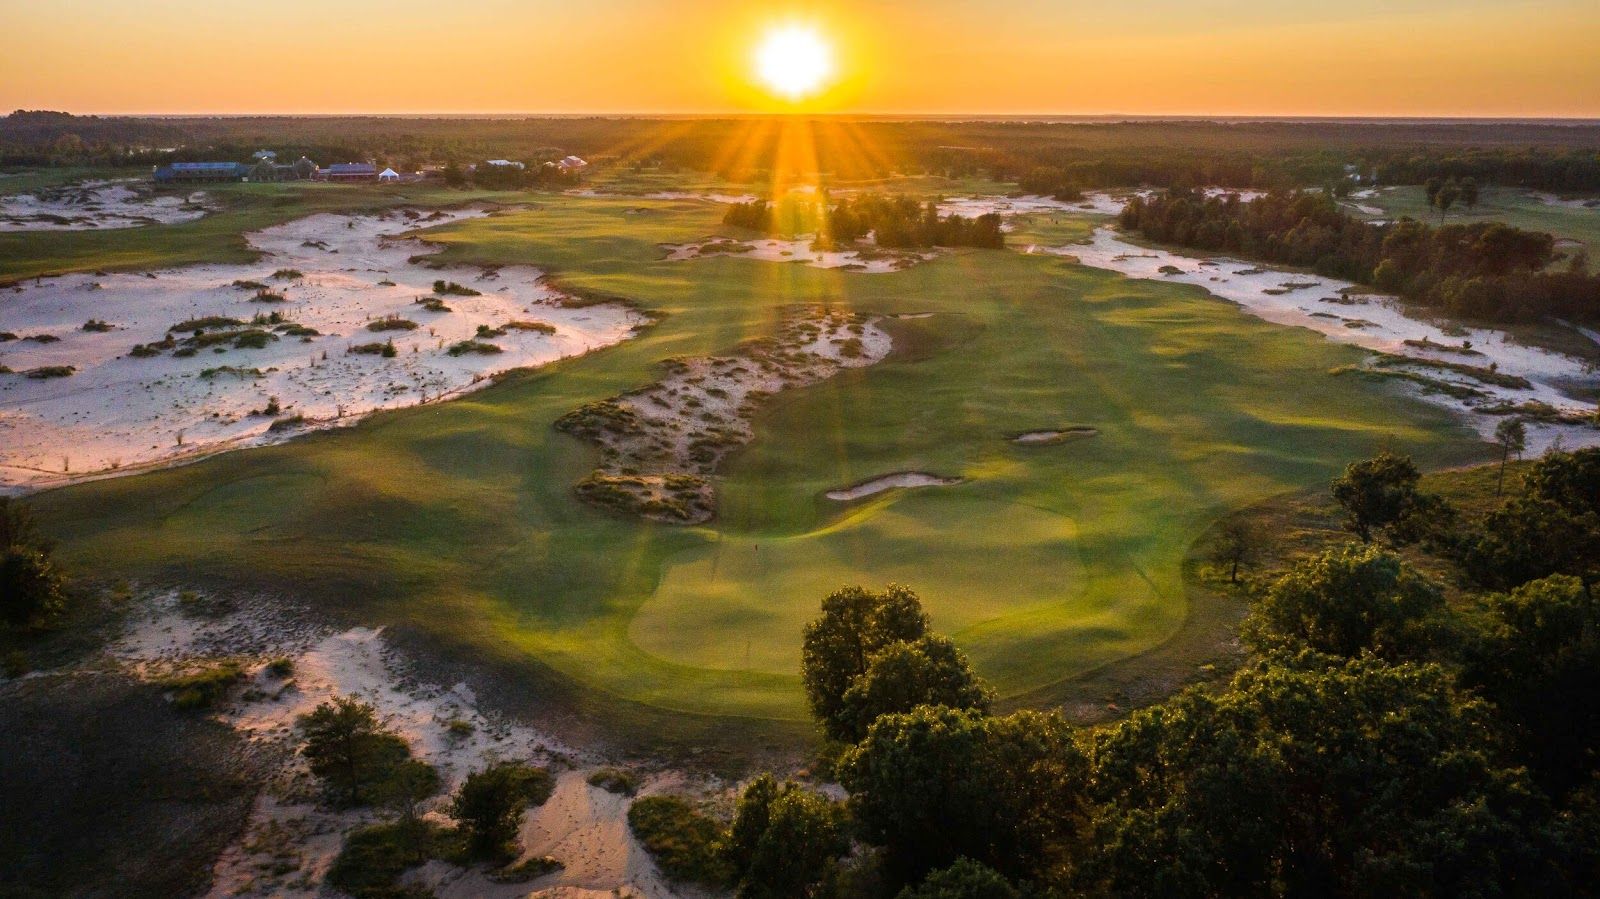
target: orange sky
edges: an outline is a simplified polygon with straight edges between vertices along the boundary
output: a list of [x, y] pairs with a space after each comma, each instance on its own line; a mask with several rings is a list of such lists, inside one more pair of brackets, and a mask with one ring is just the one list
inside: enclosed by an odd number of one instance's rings
[[611, 112], [666, 113], [768, 111], [783, 107], [751, 82], [751, 49], [765, 28], [794, 19], [814, 23], [835, 42], [842, 79], [806, 108], [823, 111], [951, 114], [982, 113], [1600, 117], [1600, 2], [1446, 0], [1198, 0], [1146, 2], [911, 0], [766, 4], [720, 0], [561, 0], [273, 0], [264, 4], [205, 0], [0, 0], [5, 39], [0, 59], [0, 109], [44, 108], [83, 112], [199, 113]]

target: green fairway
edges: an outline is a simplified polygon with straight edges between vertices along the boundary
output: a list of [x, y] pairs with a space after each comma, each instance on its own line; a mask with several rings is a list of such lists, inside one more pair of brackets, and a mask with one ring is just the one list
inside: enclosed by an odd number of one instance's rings
[[[634, 341], [504, 381], [454, 402], [378, 415], [357, 426], [146, 475], [80, 485], [38, 496], [39, 510], [80, 572], [266, 589], [352, 613], [368, 624], [399, 624], [501, 664], [551, 668], [588, 689], [664, 710], [794, 720], [804, 715], [797, 671], [800, 631], [826, 591], [845, 583], [905, 582], [922, 594], [937, 629], [952, 634], [1002, 696], [1047, 701], [1071, 677], [1158, 645], [1180, 627], [1188, 608], [1181, 563], [1194, 540], [1219, 514], [1277, 493], [1323, 483], [1348, 461], [1391, 445], [1432, 466], [1474, 458], [1483, 448], [1444, 412], [1361, 380], [1327, 375], [1362, 354], [1306, 332], [1262, 323], [1192, 287], [1127, 280], [1050, 256], [964, 250], [895, 274], [867, 275], [725, 257], [671, 263], [657, 246], [721, 232], [720, 208], [705, 203], [538, 196], [534, 208], [430, 231], [448, 262], [543, 265], [575, 288], [624, 297], [664, 317]], [[571, 487], [595, 466], [595, 449], [550, 427], [566, 411], [653, 381], [664, 358], [721, 352], [773, 330], [787, 305], [831, 302], [873, 314], [934, 313], [886, 322], [897, 348], [886, 362], [776, 397], [755, 422], [756, 439], [722, 471], [718, 520], [685, 529], [627, 518], [578, 503]], [[963, 478], [960, 484], [888, 492], [847, 504], [826, 499], [826, 491], [901, 470]], [[1017, 446], [1008, 435], [1075, 425], [1097, 427], [1099, 435], [1053, 445]], [[1086, 233], [1081, 225], [1037, 223], [1030, 234]]]
[[[1553, 205], [1544, 202], [1523, 189], [1490, 187], [1482, 190], [1479, 203], [1471, 211], [1458, 204], [1442, 219], [1446, 223], [1496, 220], [1523, 229], [1552, 234], [1557, 238], [1575, 242], [1576, 246], [1557, 247], [1570, 254], [1580, 247], [1589, 252], [1591, 272], [1600, 267], [1600, 207], [1589, 208]], [[1432, 224], [1442, 221], [1436, 210], [1430, 208], [1420, 184], [1380, 189], [1376, 197], [1355, 201], [1384, 210], [1385, 217], [1407, 216]]]

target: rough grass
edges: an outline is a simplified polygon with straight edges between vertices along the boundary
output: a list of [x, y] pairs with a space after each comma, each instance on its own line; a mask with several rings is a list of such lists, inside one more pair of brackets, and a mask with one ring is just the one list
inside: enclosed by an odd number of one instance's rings
[[722, 828], [718, 822], [698, 810], [684, 799], [674, 796], [652, 796], [633, 802], [628, 811], [628, 823], [635, 836], [650, 854], [662, 872], [671, 880], [715, 886], [724, 885], [731, 879], [732, 873], [721, 852]]
[[[1182, 569], [1190, 546], [1220, 514], [1274, 495], [1324, 484], [1347, 462], [1389, 445], [1433, 466], [1477, 457], [1485, 449], [1443, 412], [1382, 385], [1327, 374], [1363, 355], [1300, 331], [1264, 324], [1190, 286], [1136, 281], [1021, 252], [961, 251], [893, 275], [865, 275], [733, 258], [664, 262], [658, 246], [718, 233], [720, 211], [706, 204], [562, 198], [537, 209], [434, 229], [445, 262], [481, 265], [536, 261], [581, 291], [626, 296], [663, 317], [637, 340], [521, 374], [455, 401], [375, 416], [361, 425], [141, 476], [86, 484], [38, 496], [38, 507], [70, 563], [111, 576], [164, 576], [248, 588], [295, 589], [501, 675], [547, 685], [626, 742], [710, 741], [807, 732], [797, 672], [800, 629], [826, 592], [844, 583], [908, 582], [923, 595], [937, 628], [952, 635], [1001, 694], [1014, 702], [1056, 702], [1107, 665], [1142, 658], [1182, 633], [1190, 611]], [[572, 409], [657, 380], [661, 359], [726, 352], [745, 340], [770, 336], [788, 305], [819, 300], [870, 313], [938, 313], [929, 319], [887, 321], [898, 341], [890, 360], [784, 396], [755, 422], [756, 440], [725, 467], [718, 520], [697, 529], [652, 524], [580, 503], [572, 489], [594, 466], [594, 448], [550, 427]], [[959, 487], [886, 493], [845, 509], [821, 497], [827, 490], [903, 469], [941, 471], [966, 479]], [[1047, 447], [1017, 447], [1006, 436], [1065, 421], [1099, 428], [1098, 438]], [[747, 728], [707, 714], [752, 719]]]

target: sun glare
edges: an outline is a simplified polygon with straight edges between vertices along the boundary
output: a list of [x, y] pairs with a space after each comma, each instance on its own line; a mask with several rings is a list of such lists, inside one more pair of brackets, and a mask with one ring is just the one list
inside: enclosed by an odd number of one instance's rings
[[755, 53], [756, 74], [765, 86], [779, 96], [791, 101], [798, 101], [816, 94], [833, 75], [834, 66], [832, 48], [816, 28], [803, 25], [787, 25], [772, 29], [763, 37]]

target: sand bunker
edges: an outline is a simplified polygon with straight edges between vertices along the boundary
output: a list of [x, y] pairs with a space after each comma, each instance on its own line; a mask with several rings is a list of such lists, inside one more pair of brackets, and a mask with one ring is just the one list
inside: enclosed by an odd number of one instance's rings
[[[1148, 189], [1126, 191], [1087, 191], [1080, 200], [1063, 200], [1037, 195], [1026, 195], [1010, 197], [983, 195], [950, 198], [940, 202], [939, 210], [942, 215], [954, 214], [969, 217], [992, 213], [1007, 217], [1043, 213], [1076, 213], [1114, 216], [1120, 214], [1131, 197], [1151, 197], [1156, 191]], [[1210, 187], [1203, 191], [1208, 196], [1238, 194], [1243, 202], [1265, 195], [1262, 191]]]
[[176, 193], [157, 189], [152, 183], [141, 181], [86, 181], [75, 184], [43, 189], [30, 193], [0, 196], [0, 231], [119, 229], [189, 221], [200, 218], [211, 211], [203, 192]]
[[763, 401], [777, 392], [818, 383], [845, 369], [872, 365], [887, 356], [892, 342], [874, 318], [821, 306], [794, 310], [774, 337], [749, 343], [736, 355], [667, 360], [667, 375], [652, 385], [574, 410], [555, 423], [557, 428], [602, 447], [601, 466], [577, 485], [577, 493], [589, 502], [661, 521], [689, 524], [707, 521], [715, 514], [715, 492], [709, 477], [728, 453], [754, 439], [750, 421]]
[[[1220, 257], [1199, 258], [1133, 245], [1111, 229], [1100, 228], [1088, 243], [1044, 250], [1132, 277], [1197, 285], [1267, 321], [1313, 329], [1328, 338], [1385, 354], [1368, 374], [1402, 380], [1428, 400], [1460, 412], [1487, 439], [1506, 414], [1529, 415], [1529, 450], [1540, 451], [1559, 438], [1568, 447], [1600, 444], [1600, 431], [1586, 423], [1594, 405], [1571, 395], [1600, 384], [1600, 378], [1583, 359], [1513, 341], [1507, 332], [1428, 322], [1410, 316], [1397, 298], [1371, 293], [1352, 283]], [[1394, 371], [1409, 371], [1416, 377], [1395, 376]], [[1411, 366], [1393, 364], [1396, 356]]]
[[828, 499], [843, 502], [853, 501], [893, 489], [912, 488], [932, 486], [951, 486], [962, 482], [962, 478], [948, 478], [920, 472], [901, 472], [872, 479], [850, 487], [828, 491], [825, 495]]
[[0, 487], [38, 487], [185, 459], [222, 449], [286, 438], [305, 428], [352, 422], [366, 412], [438, 400], [483, 384], [496, 372], [545, 363], [619, 342], [645, 319], [621, 305], [573, 306], [532, 267], [443, 271], [407, 261], [430, 250], [417, 240], [395, 237], [413, 223], [434, 223], [484, 215], [483, 211], [422, 214], [410, 211], [380, 216], [316, 215], [248, 236], [264, 259], [249, 265], [206, 265], [141, 274], [77, 275], [24, 284], [0, 296], [0, 339], [0, 363], [16, 373], [0, 375]]
[[1097, 428], [1082, 426], [1074, 426], [1056, 430], [1038, 430], [1021, 433], [1009, 438], [1011, 442], [1020, 445], [1031, 446], [1057, 444], [1071, 440], [1095, 436], [1099, 433]]
[[1587, 209], [1600, 211], [1600, 198], [1590, 197], [1563, 197], [1546, 192], [1536, 192], [1528, 192], [1529, 197], [1536, 199], [1545, 205], [1581, 209]]
[[765, 239], [750, 241], [740, 241], [727, 238], [711, 238], [695, 243], [662, 245], [668, 253], [667, 259], [677, 261], [715, 256], [734, 256], [771, 262], [786, 262], [806, 264], [812, 267], [867, 273], [884, 273], [900, 271], [938, 256], [938, 251], [893, 250], [869, 246], [859, 246], [850, 250], [822, 251], [813, 249], [810, 236], [796, 239]]

